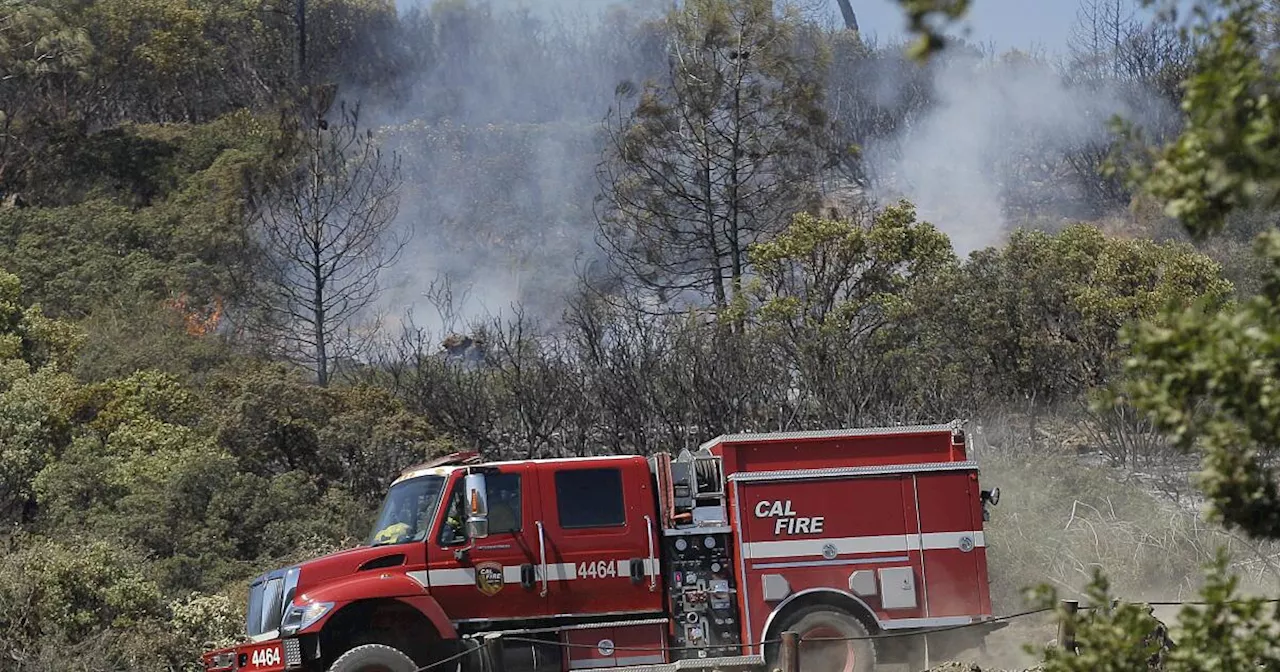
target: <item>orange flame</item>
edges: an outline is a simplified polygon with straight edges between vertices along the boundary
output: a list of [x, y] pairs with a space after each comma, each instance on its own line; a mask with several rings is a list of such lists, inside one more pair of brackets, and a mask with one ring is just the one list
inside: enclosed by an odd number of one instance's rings
[[224, 305], [221, 298], [215, 296], [210, 304], [200, 307], [191, 307], [188, 295], [184, 292], [177, 297], [166, 302], [167, 307], [179, 313], [183, 320], [187, 334], [193, 336], [202, 336], [212, 332], [220, 325], [224, 310]]

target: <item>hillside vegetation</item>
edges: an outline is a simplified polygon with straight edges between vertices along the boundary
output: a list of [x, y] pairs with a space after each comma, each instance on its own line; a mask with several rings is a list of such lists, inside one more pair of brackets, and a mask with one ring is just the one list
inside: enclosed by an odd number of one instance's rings
[[[1276, 397], [1280, 265], [1276, 88], [1277, 3], [1222, 1], [1195, 32], [1130, 18], [1127, 2], [1084, 0], [1069, 54], [989, 53], [957, 40], [886, 46], [821, 20], [810, 1], [689, 0], [676, 10], [633, 2], [590, 17], [532, 15], [473, 0], [440, 0], [404, 8], [379, 0], [310, 0], [302, 34], [293, 7], [250, 0], [0, 0], [0, 642], [0, 670], [197, 670], [200, 651], [240, 637], [248, 578], [266, 569], [362, 541], [383, 489], [403, 466], [449, 450], [474, 449], [491, 458], [681, 451], [724, 432], [790, 430], [970, 420], [986, 483], [1005, 492], [988, 528], [995, 609], [1004, 614], [1065, 595], [1092, 601], [1209, 598], [1212, 608], [1183, 616], [1176, 669], [1231, 669], [1280, 660], [1260, 606], [1226, 601], [1239, 590], [1264, 591], [1279, 578], [1280, 495], [1268, 467], [1280, 426]], [[1120, 669], [1142, 651], [1143, 613], [1118, 610], [1079, 628], [1090, 656], [1046, 655], [1045, 670]], [[915, 19], [966, 4], [902, 1]], [[1118, 113], [1137, 129], [1108, 127]]]

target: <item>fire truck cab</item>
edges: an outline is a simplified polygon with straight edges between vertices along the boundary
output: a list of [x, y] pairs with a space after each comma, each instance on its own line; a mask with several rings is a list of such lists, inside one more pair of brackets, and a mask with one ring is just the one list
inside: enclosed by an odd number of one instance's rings
[[406, 470], [391, 485], [366, 545], [264, 574], [251, 584], [247, 644], [204, 655], [207, 670], [329, 670], [333, 672], [412, 672], [428, 665], [449, 672], [559, 672], [607, 668], [674, 670], [687, 667], [748, 668], [777, 667], [778, 637], [787, 630], [801, 634], [801, 658], [807, 672], [873, 670], [879, 662], [918, 662], [926, 649], [936, 661], [977, 643], [996, 625], [991, 619], [983, 525], [987, 505], [998, 502], [998, 491], [981, 491], [960, 424], [722, 436], [678, 455], [614, 456], [481, 463], [476, 454], [456, 454]]

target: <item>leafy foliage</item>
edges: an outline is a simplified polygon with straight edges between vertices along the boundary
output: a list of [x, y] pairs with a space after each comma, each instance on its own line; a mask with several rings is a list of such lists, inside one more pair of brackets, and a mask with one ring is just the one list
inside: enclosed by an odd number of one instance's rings
[[[0, 565], [8, 591], [0, 595], [0, 604], [39, 603], [35, 612], [14, 607], [0, 623], [0, 647], [34, 661], [82, 648], [91, 665], [151, 669], [188, 664], [197, 648], [236, 636], [243, 615], [216, 592], [238, 583], [263, 562], [285, 562], [361, 535], [388, 478], [405, 465], [433, 452], [433, 433], [384, 391], [347, 387], [319, 395], [293, 372], [240, 360], [247, 369], [214, 377], [204, 389], [183, 376], [147, 370], [86, 384], [69, 375], [82, 335], [66, 323], [43, 317], [36, 308], [22, 306], [16, 276], [2, 275], [6, 379], [0, 391], [0, 502], [5, 520], [20, 524], [17, 550]], [[212, 622], [192, 621], [207, 612]], [[274, 452], [287, 446], [282, 463]]]
[[[1184, 447], [1202, 450], [1201, 485], [1218, 519], [1256, 538], [1280, 539], [1280, 499], [1269, 463], [1279, 429], [1275, 388], [1280, 368], [1276, 350], [1280, 337], [1276, 300], [1280, 298], [1280, 237], [1273, 228], [1257, 238], [1257, 251], [1266, 263], [1258, 294], [1228, 308], [1204, 298], [1190, 309], [1184, 304], [1125, 330], [1124, 338], [1133, 351], [1119, 386], [1129, 401]], [[1257, 204], [1274, 207], [1280, 179], [1277, 150], [1280, 133], [1273, 99], [1279, 90], [1258, 28], [1266, 24], [1261, 1], [1228, 0], [1197, 4], [1198, 32], [1206, 39], [1195, 60], [1195, 72], [1185, 81], [1182, 105], [1188, 124], [1174, 142], [1150, 152], [1151, 164], [1137, 163], [1131, 176], [1197, 239], [1218, 231], [1230, 213]], [[1278, 663], [1274, 628], [1280, 612], [1264, 613], [1262, 600], [1239, 599], [1235, 577], [1227, 577], [1224, 557], [1210, 567], [1203, 593], [1205, 609], [1184, 608], [1174, 635], [1182, 644], [1168, 657], [1163, 669], [1251, 669], [1275, 667]], [[1082, 655], [1052, 649], [1045, 652], [1046, 670], [1136, 669], [1153, 650], [1147, 637], [1153, 624], [1132, 604], [1109, 610], [1106, 579], [1096, 576], [1091, 588], [1097, 619], [1081, 623]]]
[[1259, 30], [1262, 4], [1259, 0], [1223, 0], [1196, 6], [1201, 23], [1196, 26], [1205, 39], [1195, 58], [1195, 72], [1185, 81], [1182, 108], [1187, 117], [1186, 129], [1171, 143], [1151, 152], [1152, 165], [1138, 163], [1132, 175], [1147, 191], [1165, 204], [1165, 212], [1183, 222], [1189, 231], [1198, 236], [1220, 230], [1228, 213], [1258, 201], [1272, 207], [1280, 196], [1280, 116], [1275, 103], [1278, 82], [1274, 70], [1264, 63], [1263, 44]]
[[[912, 203], [865, 204], [859, 191], [877, 183], [855, 145], [883, 144], [945, 102], [931, 65], [909, 66], [898, 53], [751, 0], [701, 0], [653, 22], [614, 12], [598, 31], [571, 35], [554, 25], [454, 0], [399, 14], [388, 0], [310, 1], [305, 69], [300, 70], [295, 17], [259, 0], [0, 1], [0, 268], [0, 318], [0, 655], [27, 669], [195, 669], [195, 653], [239, 638], [246, 578], [266, 568], [339, 548], [359, 538], [387, 482], [401, 467], [457, 445], [508, 458], [682, 449], [722, 432], [932, 421], [948, 417], [1028, 420], [1027, 434], [1002, 442], [993, 462], [1027, 503], [1014, 523], [993, 523], [1000, 598], [1011, 604], [1014, 580], [1051, 578], [1070, 591], [1106, 562], [1126, 592], [1140, 575], [1184, 587], [1212, 543], [1229, 538], [1238, 555], [1211, 566], [1202, 589], [1206, 608], [1183, 611], [1166, 669], [1237, 669], [1276, 658], [1269, 616], [1227, 572], [1251, 568], [1251, 541], [1160, 508], [1150, 495], [1073, 459], [1069, 414], [1100, 388], [1115, 387], [1123, 419], [1141, 412], [1204, 459], [1202, 485], [1222, 523], [1261, 537], [1280, 537], [1274, 476], [1280, 241], [1274, 234], [1276, 140], [1273, 5], [1227, 0], [1191, 41], [1167, 33], [1127, 34], [1112, 58], [1148, 58], [1122, 74], [1087, 73], [1089, 87], [1121, 81], [1183, 104], [1184, 132], [1166, 146], [1123, 159], [1131, 185], [1095, 171], [1111, 140], [1023, 157], [999, 174], [1035, 174], [1039, 199], [1068, 179], [1089, 186], [1092, 213], [1122, 204], [1138, 186], [1189, 227], [1193, 242], [1168, 242], [1168, 224], [1146, 215], [1011, 231], [1005, 243], [959, 258], [939, 222], [921, 222]], [[415, 110], [415, 120], [352, 137], [372, 156], [388, 145], [408, 161], [405, 218], [434, 230], [384, 306], [419, 302], [419, 266], [476, 273], [476, 249], [510, 261], [505, 276], [539, 309], [477, 324], [439, 348], [439, 335], [419, 330], [320, 373], [323, 389], [275, 354], [282, 335], [253, 329], [265, 308], [249, 299], [271, 269], [254, 227], [268, 202], [287, 210], [306, 189], [281, 189], [299, 161], [298, 131], [327, 123], [300, 112], [339, 91]], [[1082, 655], [1045, 651], [1046, 669], [1134, 669], [1147, 663], [1152, 618], [1131, 603], [1112, 607], [1109, 585], [1099, 578], [1086, 595], [1099, 606], [1077, 623]], [[571, 272], [548, 260], [577, 250], [602, 176], [615, 255], [595, 261], [561, 321], [544, 320]], [[937, 51], [944, 22], [961, 18], [969, 1], [904, 0], [910, 25], [930, 34], [913, 54]], [[1253, 208], [1233, 242], [1263, 231], [1256, 259], [1204, 239], [1243, 206]], [[598, 133], [597, 114], [615, 93], [640, 93], [625, 113]], [[635, 288], [705, 292], [689, 307]], [[1093, 524], [1118, 530], [1109, 543], [1075, 544]], [[1146, 428], [1104, 428], [1114, 442], [1148, 438]], [[571, 81], [538, 76], [564, 62], [583, 72]], [[893, 70], [894, 96], [868, 84]], [[330, 154], [326, 177], [351, 166]], [[1037, 222], [1056, 214], [1030, 197]], [[600, 175], [588, 168], [607, 149]]]
[[946, 42], [941, 30], [948, 22], [953, 22], [963, 17], [968, 10], [972, 0], [897, 0], [907, 14], [909, 29], [918, 36], [909, 51], [910, 55], [918, 59], [926, 58], [943, 49]]
[[1118, 330], [1137, 321], [1155, 317], [1169, 305], [1185, 305], [1198, 296], [1209, 309], [1223, 305], [1231, 287], [1221, 276], [1221, 268], [1186, 244], [1109, 238], [1093, 226], [1074, 225], [1053, 236], [1031, 231], [1015, 232], [1005, 247], [976, 253], [970, 263], [969, 278], [962, 290], [970, 309], [964, 313], [968, 330], [984, 334], [988, 345], [976, 367], [989, 368], [995, 381], [1014, 380], [1011, 391], [1053, 402], [1073, 398], [1092, 388], [1107, 384], [1117, 372], [1124, 354]]
[[[753, 316], [766, 342], [793, 371], [792, 384], [801, 391], [802, 405], [814, 404], [829, 421], [855, 426], [872, 420], [861, 416], [876, 396], [913, 406], [921, 402], [913, 394], [921, 380], [911, 375], [918, 372], [893, 356], [894, 351], [919, 335], [913, 332], [920, 326], [912, 317], [924, 292], [960, 272], [948, 238], [927, 222], [918, 222], [912, 205], [902, 202], [870, 214], [865, 222], [823, 219], [807, 214], [797, 214], [790, 227], [768, 242], [752, 247], [750, 255], [758, 276], [751, 288]], [[873, 418], [888, 409], [870, 412]]]
[[1267, 461], [1274, 452], [1280, 420], [1275, 388], [1280, 370], [1280, 311], [1275, 301], [1280, 297], [1280, 239], [1273, 234], [1260, 238], [1259, 252], [1271, 263], [1263, 282], [1263, 292], [1232, 311], [1216, 311], [1206, 305], [1171, 316], [1168, 325], [1148, 324], [1131, 332], [1137, 354], [1128, 367], [1132, 382], [1126, 388], [1138, 407], [1152, 413], [1161, 427], [1186, 446], [1195, 445], [1205, 452], [1202, 485], [1219, 517], [1255, 536], [1280, 537], [1280, 497]]
[[1147, 669], [1151, 660], [1155, 659], [1164, 643], [1158, 636], [1134, 641], [1134, 633], [1153, 633], [1160, 625], [1141, 605], [1129, 603], [1117, 603], [1111, 599], [1108, 582], [1100, 574], [1096, 574], [1087, 591], [1088, 605], [1085, 612], [1069, 613], [1057, 600], [1053, 591], [1040, 590], [1037, 596], [1042, 605], [1058, 607], [1058, 618], [1067, 622], [1075, 635], [1076, 648], [1072, 650], [1059, 647], [1050, 648], [1044, 651], [1044, 671], [1067, 672], [1089, 670], [1115, 672]]
[[630, 82], [619, 85], [619, 106], [606, 128], [608, 147], [600, 172], [606, 206], [600, 219], [602, 237], [623, 280], [656, 292], [662, 301], [677, 301], [688, 291], [722, 308], [738, 297], [749, 268], [746, 248], [781, 229], [789, 213], [809, 205], [816, 196], [812, 181], [821, 164], [828, 131], [820, 75], [827, 59], [826, 51], [802, 46], [794, 16], [776, 17], [769, 0], [694, 0], [669, 16], [673, 44], [668, 56], [669, 72], [661, 84], [649, 84], [641, 90]]
[[[1100, 573], [1096, 573], [1088, 589], [1089, 607], [1071, 614], [1059, 602], [1057, 617], [1066, 622], [1074, 633], [1077, 647], [1073, 652], [1057, 646], [1043, 649], [1045, 672], [1068, 672], [1090, 670], [1115, 670], [1160, 669], [1168, 671], [1270, 669], [1280, 663], [1280, 648], [1276, 645], [1278, 609], [1273, 605], [1268, 609], [1266, 599], [1241, 595], [1238, 577], [1228, 575], [1226, 555], [1220, 553], [1208, 567], [1205, 584], [1200, 593], [1202, 604], [1183, 606], [1179, 612], [1177, 626], [1171, 633], [1141, 604], [1120, 602], [1113, 599], [1108, 582]], [[1037, 603], [1051, 607], [1056, 601], [1056, 592], [1042, 588], [1036, 591]]]

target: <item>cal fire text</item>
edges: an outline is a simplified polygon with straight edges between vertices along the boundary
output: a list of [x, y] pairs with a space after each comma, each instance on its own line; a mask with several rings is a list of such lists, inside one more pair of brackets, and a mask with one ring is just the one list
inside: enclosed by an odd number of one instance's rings
[[823, 533], [824, 521], [824, 516], [802, 517], [796, 516], [792, 506], [791, 500], [779, 501], [762, 500], [756, 506], [754, 510], [756, 518], [774, 518], [774, 535], [819, 534]]

